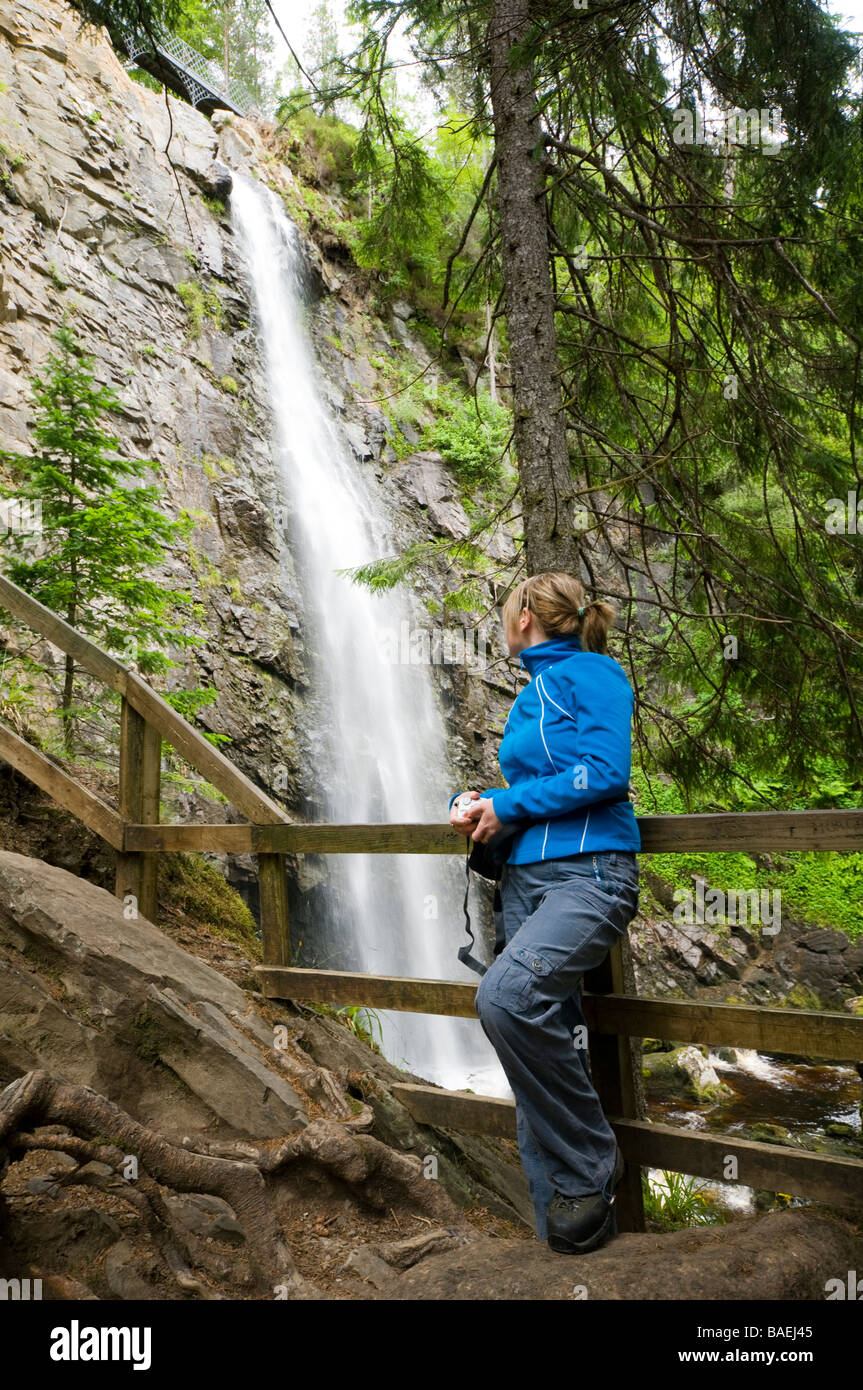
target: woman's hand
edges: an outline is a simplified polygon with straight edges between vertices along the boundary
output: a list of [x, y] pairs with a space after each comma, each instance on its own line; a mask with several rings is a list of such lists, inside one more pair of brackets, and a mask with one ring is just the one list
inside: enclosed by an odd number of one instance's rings
[[482, 799], [475, 790], [464, 794], [473, 798], [473, 804], [460, 817], [454, 801], [450, 814], [450, 824], [462, 833], [469, 836], [474, 841], [485, 841], [504, 827], [494, 812], [492, 799]]
[[474, 798], [474, 803], [465, 814], [459, 814], [457, 801], [453, 803], [450, 813], [450, 824], [462, 834], [471, 835], [473, 828], [480, 813], [476, 808], [479, 797], [479, 793], [475, 791], [460, 794]]
[[[481, 807], [482, 811], [471, 837], [473, 841], [485, 842], [504, 827], [495, 812], [492, 799], [480, 799], [476, 802], [476, 806]], [[471, 815], [475, 816], [475, 808], [471, 808]]]

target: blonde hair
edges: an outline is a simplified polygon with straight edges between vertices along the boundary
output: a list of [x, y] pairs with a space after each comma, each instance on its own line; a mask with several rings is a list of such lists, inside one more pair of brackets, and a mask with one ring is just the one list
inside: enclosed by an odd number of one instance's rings
[[508, 627], [516, 625], [521, 611], [527, 607], [548, 637], [578, 635], [584, 650], [602, 654], [607, 651], [607, 635], [616, 618], [616, 611], [612, 605], [600, 600], [586, 601], [584, 587], [578, 579], [566, 572], [544, 572], [529, 577], [519, 583], [506, 598], [502, 611], [504, 624]]

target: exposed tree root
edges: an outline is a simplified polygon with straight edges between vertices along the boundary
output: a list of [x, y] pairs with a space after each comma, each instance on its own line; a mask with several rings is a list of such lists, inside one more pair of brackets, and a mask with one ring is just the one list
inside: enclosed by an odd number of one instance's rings
[[[201, 1154], [174, 1145], [134, 1120], [120, 1108], [90, 1088], [62, 1083], [44, 1072], [31, 1072], [15, 1080], [0, 1095], [0, 1165], [4, 1168], [30, 1130], [51, 1124], [67, 1126], [78, 1135], [104, 1140], [87, 1155], [116, 1166], [132, 1155], [138, 1159], [140, 1196], [150, 1207], [147, 1226], [153, 1232], [155, 1218], [167, 1219], [169, 1232], [173, 1227], [160, 1195], [156, 1203], [155, 1183], [181, 1192], [214, 1194], [229, 1204], [243, 1229], [259, 1292], [281, 1286], [296, 1288], [302, 1283], [291, 1255], [278, 1229], [262, 1173], [253, 1163]], [[160, 1236], [160, 1248], [179, 1283], [192, 1279], [179, 1252]], [[60, 1136], [49, 1137], [46, 1147], [61, 1148]]]
[[[314, 1164], [349, 1187], [359, 1201], [378, 1213], [404, 1207], [449, 1229], [465, 1227], [464, 1217], [443, 1188], [423, 1175], [423, 1164], [417, 1156], [400, 1154], [362, 1130], [373, 1122], [370, 1107], [344, 1121], [317, 1118], [295, 1135], [259, 1142], [186, 1139], [176, 1145], [136, 1121], [119, 1107], [90, 1088], [66, 1083], [38, 1070], [18, 1078], [0, 1094], [0, 1177], [9, 1164], [36, 1150], [64, 1152], [78, 1165], [58, 1178], [58, 1185], [90, 1185], [125, 1201], [137, 1212], [170, 1277], [183, 1292], [207, 1300], [223, 1296], [192, 1271], [194, 1261], [161, 1189], [218, 1196], [230, 1206], [244, 1232], [257, 1295], [274, 1297], [276, 1288], [297, 1299], [320, 1296], [299, 1274], [279, 1228], [268, 1182], [292, 1165]], [[129, 1158], [137, 1159], [137, 1175], [129, 1177]], [[323, 1069], [314, 1069], [317, 1076], [305, 1078], [322, 1085]]]
[[303, 1160], [315, 1162], [356, 1191], [359, 1197], [376, 1210], [388, 1210], [396, 1201], [411, 1205], [427, 1216], [451, 1224], [461, 1225], [465, 1220], [456, 1205], [439, 1184], [424, 1177], [422, 1161], [415, 1156], [399, 1154], [371, 1135], [348, 1131], [347, 1125], [321, 1119], [312, 1122], [303, 1130], [289, 1137], [256, 1143], [248, 1141], [186, 1141], [198, 1151], [228, 1159], [243, 1160], [252, 1163], [263, 1173], [274, 1174], [291, 1164]]

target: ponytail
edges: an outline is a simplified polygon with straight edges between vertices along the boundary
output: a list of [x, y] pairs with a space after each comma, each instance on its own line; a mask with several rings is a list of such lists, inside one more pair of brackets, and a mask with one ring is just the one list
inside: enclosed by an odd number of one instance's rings
[[504, 624], [515, 625], [523, 608], [527, 607], [548, 637], [577, 635], [584, 650], [603, 654], [607, 652], [607, 635], [616, 618], [616, 611], [610, 603], [596, 599], [587, 602], [583, 586], [577, 578], [564, 572], [544, 572], [521, 581], [506, 599], [503, 609]]
[[612, 605], [602, 600], [592, 600], [580, 610], [583, 613], [579, 634], [583, 649], [603, 654], [607, 652], [607, 636], [615, 621], [616, 612]]

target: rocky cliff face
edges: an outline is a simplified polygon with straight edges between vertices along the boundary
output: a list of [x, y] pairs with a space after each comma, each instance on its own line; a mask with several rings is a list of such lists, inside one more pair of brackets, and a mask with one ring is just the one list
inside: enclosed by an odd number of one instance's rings
[[[77, 13], [59, 0], [0, 0], [0, 448], [26, 452], [31, 421], [30, 380], [51, 351], [51, 335], [65, 311], [97, 363], [100, 380], [119, 391], [123, 412], [109, 423], [127, 453], [153, 460], [170, 511], [189, 510], [197, 521], [191, 543], [167, 556], [165, 584], [191, 590], [203, 606], [205, 643], [173, 674], [174, 683], [215, 685], [219, 701], [201, 714], [201, 722], [231, 738], [230, 757], [301, 819], [314, 816], [314, 718], [308, 699], [303, 601], [292, 556], [278, 535], [277, 509], [284, 500], [272, 454], [269, 406], [249, 300], [224, 195], [233, 168], [261, 178], [295, 208], [303, 196], [296, 177], [281, 159], [273, 128], [219, 113], [211, 120], [181, 101], [156, 95], [130, 79], [105, 35], [79, 34]], [[395, 544], [467, 532], [468, 520], [454, 479], [436, 455], [420, 449], [417, 433], [386, 398], [393, 390], [380, 364], [427, 365], [430, 359], [407, 304], [396, 304], [386, 319], [376, 312], [373, 287], [334, 238], [304, 239], [309, 299], [308, 321], [327, 395], [359, 467], [373, 470], [387, 497]], [[459, 782], [487, 785], [497, 780], [496, 735], [515, 690], [508, 669], [492, 663], [503, 651], [493, 617], [482, 628], [490, 663], [480, 676], [463, 665], [440, 666], [437, 676]], [[670, 918], [672, 904], [645, 898], [649, 921], [632, 932], [637, 980], [645, 992], [749, 987], [748, 974], [773, 964], [727, 944], [681, 942]], [[216, 818], [231, 812], [174, 788], [179, 819]], [[419, 585], [419, 597], [440, 600], [440, 581], [430, 574]], [[313, 893], [315, 871], [308, 861], [295, 893]], [[504, 563], [515, 551], [503, 532], [491, 544]], [[251, 868], [234, 859], [230, 872], [253, 883]], [[844, 992], [860, 995], [857, 962]], [[460, 370], [466, 385], [477, 369], [468, 361]], [[788, 982], [779, 973], [773, 995], [786, 993]], [[44, 648], [44, 661], [57, 662], [57, 652]]]
[[[165, 582], [192, 590], [204, 605], [206, 642], [183, 681], [216, 685], [220, 698], [202, 720], [232, 738], [231, 757], [301, 814], [304, 757], [304, 615], [291, 557], [279, 540], [274, 519], [282, 498], [271, 452], [269, 410], [249, 303], [228, 214], [218, 198], [231, 183], [222, 164], [261, 177], [290, 201], [297, 185], [291, 170], [277, 159], [273, 128], [217, 113], [212, 121], [185, 103], [152, 93], [130, 79], [105, 35], [79, 35], [77, 14], [59, 1], [0, 0], [0, 447], [26, 451], [32, 414], [28, 383], [51, 349], [51, 335], [65, 311], [98, 364], [99, 378], [122, 396], [122, 417], [110, 422], [126, 452], [153, 460], [171, 512], [192, 511], [198, 524], [188, 548], [169, 556]], [[429, 355], [410, 329], [410, 306], [401, 305], [388, 323], [372, 314], [360, 277], [328, 261], [306, 238], [311, 330], [317, 344], [328, 394], [356, 458], [387, 481], [396, 540], [467, 532], [466, 517], [439, 457], [425, 453], [398, 462], [389, 441], [397, 427], [382, 411], [358, 400], [386, 392], [369, 357], [397, 349], [427, 364]], [[468, 768], [482, 750], [478, 681], [443, 673], [444, 698], [460, 711], [453, 724], [466, 734], [453, 748]], [[287, 791], [271, 784], [275, 763], [288, 768]]]

